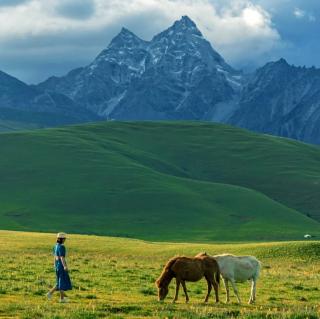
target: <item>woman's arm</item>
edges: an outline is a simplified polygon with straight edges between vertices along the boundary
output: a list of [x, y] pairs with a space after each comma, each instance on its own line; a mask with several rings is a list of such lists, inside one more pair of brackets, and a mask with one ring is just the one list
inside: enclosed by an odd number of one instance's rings
[[68, 271], [68, 269], [66, 261], [64, 256], [61, 256], [59, 257], [61, 261], [65, 271]]

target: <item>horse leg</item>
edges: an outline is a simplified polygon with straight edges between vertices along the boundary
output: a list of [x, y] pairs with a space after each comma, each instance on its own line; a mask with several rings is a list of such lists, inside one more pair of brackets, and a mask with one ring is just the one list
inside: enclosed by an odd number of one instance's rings
[[219, 287], [218, 283], [214, 280], [212, 283], [212, 284], [214, 288], [216, 300], [216, 303], [220, 302], [219, 301]]
[[186, 300], [186, 302], [189, 302], [189, 298], [187, 292], [186, 285], [184, 280], [182, 280], [181, 283], [185, 294]]
[[229, 303], [230, 301], [230, 294], [229, 290], [228, 279], [224, 278], [223, 279], [223, 280], [226, 292], [226, 303]]
[[248, 303], [251, 304], [253, 304], [255, 302], [256, 298], [256, 278], [253, 278], [252, 280], [251, 289], [251, 293], [250, 298]]
[[178, 296], [180, 284], [180, 281], [177, 277], [176, 279], [176, 291], [174, 299], [173, 298], [173, 303], [178, 300]]
[[211, 281], [206, 278], [207, 282], [208, 289], [207, 290], [207, 294], [204, 302], [208, 302], [209, 297], [212, 289], [212, 285]]
[[230, 280], [235, 294], [237, 298], [239, 304], [241, 304], [241, 302], [238, 291], [236, 284], [234, 279], [232, 279]]
[[254, 285], [253, 294], [253, 302], [257, 301], [256, 300], [256, 292], [257, 278], [254, 278], [253, 280], [254, 282], [253, 287]]

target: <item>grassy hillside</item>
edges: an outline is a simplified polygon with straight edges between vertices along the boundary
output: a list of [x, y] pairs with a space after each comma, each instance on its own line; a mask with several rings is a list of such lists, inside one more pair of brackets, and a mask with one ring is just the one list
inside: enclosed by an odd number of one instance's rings
[[[51, 301], [47, 301], [44, 295], [55, 282], [51, 251], [55, 238], [55, 234], [20, 233], [0, 231], [0, 246], [1, 256], [0, 271], [1, 275], [0, 286], [0, 318], [49, 319], [148, 318], [165, 318], [202, 319], [206, 318], [227, 319], [231, 318], [252, 319], [300, 319], [304, 318], [315, 319], [320, 317], [319, 298], [320, 246], [319, 242], [305, 242], [217, 245], [160, 243], [153, 243], [127, 239], [72, 235], [67, 241], [67, 259], [74, 288], [69, 294], [70, 304], [59, 304], [57, 294]], [[215, 305], [212, 294], [208, 304], [202, 303], [207, 289], [204, 280], [194, 283], [187, 283], [190, 300], [189, 304], [185, 304], [182, 290], [177, 304], [170, 304], [174, 294], [174, 281], [170, 286], [169, 294], [164, 303], [158, 303], [154, 281], [160, 274], [164, 263], [174, 255], [194, 255], [201, 251], [206, 251], [212, 254], [227, 252], [237, 254], [252, 254], [258, 257], [263, 266], [257, 286], [257, 301], [255, 305], [246, 305], [250, 292], [250, 286], [248, 282], [238, 285], [240, 296], [243, 300], [243, 305], [238, 305], [231, 290], [231, 304], [224, 304], [225, 296], [223, 284], [220, 288], [220, 303]]]
[[318, 219], [320, 180], [320, 148], [283, 139], [260, 135], [222, 125], [203, 123], [126, 123], [111, 122], [20, 133], [0, 134], [1, 155], [0, 160], [0, 229], [55, 231], [61, 229], [72, 232], [102, 234], [157, 240], [194, 241], [205, 241], [299, 239], [307, 232], [320, 236], [320, 223], [301, 214], [306, 213]]

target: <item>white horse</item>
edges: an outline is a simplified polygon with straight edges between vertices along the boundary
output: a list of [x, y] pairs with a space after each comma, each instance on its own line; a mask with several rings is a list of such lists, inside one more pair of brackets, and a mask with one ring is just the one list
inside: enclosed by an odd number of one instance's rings
[[[230, 282], [233, 288], [235, 294], [239, 303], [241, 302], [236, 284], [236, 282], [244, 282], [248, 280], [252, 281], [250, 298], [248, 303], [251, 304], [255, 302], [256, 298], [256, 283], [259, 276], [261, 264], [259, 260], [252, 256], [236, 256], [228, 254], [218, 255], [212, 256], [218, 263], [221, 275], [223, 279], [226, 291], [226, 302], [230, 302], [229, 283]], [[196, 256], [204, 255], [208, 255], [205, 253], [201, 253]]]

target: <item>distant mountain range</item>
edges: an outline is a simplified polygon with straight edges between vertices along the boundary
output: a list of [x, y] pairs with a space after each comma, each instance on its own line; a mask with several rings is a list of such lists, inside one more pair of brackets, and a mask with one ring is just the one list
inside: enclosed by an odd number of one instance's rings
[[283, 58], [278, 61], [268, 63], [257, 71], [243, 87], [237, 109], [227, 121], [228, 123], [259, 132], [288, 137], [312, 143], [320, 144], [320, 69], [290, 66]]
[[73, 123], [84, 122], [95, 119], [99, 119], [100, 118], [90, 111], [83, 108], [79, 108], [74, 101], [63, 94], [56, 92], [51, 92], [39, 89], [37, 86], [30, 86], [7, 74], [0, 71], [0, 121], [12, 121], [20, 123], [25, 123], [34, 124], [38, 126], [53, 126]]
[[102, 51], [92, 63], [87, 66], [73, 70], [63, 77], [52, 77], [36, 86], [30, 86], [2, 72], [0, 74], [0, 120], [28, 122], [42, 126], [51, 126], [104, 119], [127, 120], [204, 120], [227, 123], [256, 131], [293, 138], [312, 143], [320, 144], [320, 69], [290, 66], [284, 59], [269, 63], [252, 74], [246, 75], [227, 64], [204, 37], [190, 18], [184, 16], [172, 26], [156, 36], [150, 41], [144, 41], [125, 28], [114, 38], [106, 49]]

